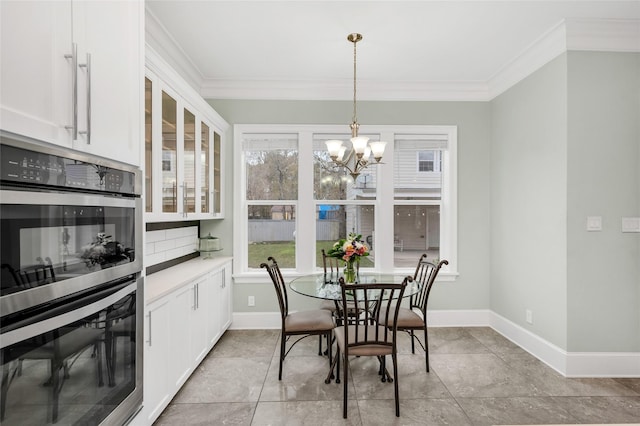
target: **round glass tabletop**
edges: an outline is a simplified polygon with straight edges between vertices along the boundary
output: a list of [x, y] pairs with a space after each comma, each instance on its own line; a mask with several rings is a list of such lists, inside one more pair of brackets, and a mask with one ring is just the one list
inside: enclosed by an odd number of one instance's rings
[[[321, 299], [332, 300], [341, 300], [341, 288], [336, 275], [317, 273], [316, 274], [302, 275], [290, 281], [289, 286], [294, 292], [307, 296]], [[358, 275], [358, 284], [377, 283], [401, 283], [407, 275], [395, 274], [370, 273], [360, 272]], [[412, 281], [408, 283], [404, 293], [404, 297], [410, 296], [417, 293], [420, 289], [419, 283]]]

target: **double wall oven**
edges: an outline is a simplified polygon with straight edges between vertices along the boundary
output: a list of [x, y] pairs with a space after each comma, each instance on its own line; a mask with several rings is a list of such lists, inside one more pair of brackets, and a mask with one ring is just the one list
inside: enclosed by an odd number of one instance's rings
[[37, 144], [2, 133], [0, 141], [0, 239], [1, 275], [0, 310], [0, 425], [70, 425], [125, 424], [142, 405], [142, 317], [143, 313], [142, 246], [141, 174], [137, 168]]

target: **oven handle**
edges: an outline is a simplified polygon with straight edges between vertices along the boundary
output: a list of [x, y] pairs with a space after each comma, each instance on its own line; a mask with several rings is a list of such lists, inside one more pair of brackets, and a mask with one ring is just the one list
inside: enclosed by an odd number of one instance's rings
[[3, 204], [36, 205], [67, 205], [90, 206], [118, 207], [135, 208], [137, 198], [115, 197], [80, 193], [54, 192], [30, 192], [10, 190], [1, 190], [0, 194]]
[[[7, 332], [0, 335], [0, 348], [4, 348], [25, 340], [59, 328], [87, 317], [112, 305], [129, 294], [136, 291], [138, 283], [135, 280], [121, 289], [95, 302], [81, 306], [80, 308], [49, 318], [26, 325]], [[82, 299], [72, 303], [82, 304]], [[89, 299], [93, 295], [87, 295]]]

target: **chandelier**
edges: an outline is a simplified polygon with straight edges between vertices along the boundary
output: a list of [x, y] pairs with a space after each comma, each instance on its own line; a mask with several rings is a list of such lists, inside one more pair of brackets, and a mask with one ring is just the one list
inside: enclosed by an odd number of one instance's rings
[[354, 60], [353, 65], [353, 112], [352, 123], [350, 124], [351, 132], [351, 140], [352, 147], [346, 155], [347, 148], [341, 140], [329, 140], [325, 142], [330, 157], [335, 164], [346, 169], [354, 180], [358, 177], [362, 170], [366, 168], [370, 163], [370, 157], [373, 155], [376, 164], [380, 163], [385, 148], [386, 142], [378, 141], [369, 141], [369, 137], [359, 136], [358, 133], [359, 125], [357, 121], [356, 98], [356, 44], [362, 39], [362, 35], [358, 33], [352, 33], [347, 36], [348, 41], [352, 42], [354, 51], [353, 56]]

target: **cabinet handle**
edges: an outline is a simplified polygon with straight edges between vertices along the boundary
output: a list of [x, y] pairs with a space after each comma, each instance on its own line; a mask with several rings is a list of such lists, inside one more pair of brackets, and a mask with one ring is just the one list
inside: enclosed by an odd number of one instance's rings
[[187, 195], [187, 185], [185, 181], [183, 181], [182, 185], [179, 186], [183, 189], [183, 201], [182, 199], [183, 205], [182, 203], [183, 211], [182, 216], [185, 217], [187, 217], [187, 198], [186, 193]]
[[184, 217], [187, 217], [188, 213], [188, 193], [187, 195], [188, 190], [188, 186], [186, 182], [184, 182], [183, 187], [183, 201]]
[[86, 64], [80, 64], [79, 67], [86, 68], [87, 79], [86, 88], [86, 94], [87, 104], [86, 108], [87, 116], [87, 130], [78, 132], [82, 134], [86, 134], [86, 138], [87, 144], [91, 144], [91, 54], [87, 52], [87, 60]]
[[197, 298], [197, 284], [196, 284], [192, 287], [193, 293], [193, 301], [192, 310], [196, 310]]
[[66, 125], [64, 129], [71, 130], [73, 135], [71, 139], [76, 140], [78, 136], [78, 101], [77, 94], [78, 96], [77, 79], [77, 66], [78, 68], [77, 59], [77, 43], [72, 43], [72, 53], [63, 55], [67, 59], [71, 59], [72, 63], [72, 113], [73, 117], [72, 120], [72, 125]]
[[196, 286], [196, 295], [197, 293], [196, 302], [196, 308], [199, 309], [199, 284], [201, 283], [197, 283]]
[[152, 324], [151, 315], [151, 311], [149, 311], [148, 316], [148, 331], [149, 337], [147, 341], [148, 345], [149, 346], [151, 347], [152, 346], [152, 342], [151, 338], [152, 335], [151, 330]]

